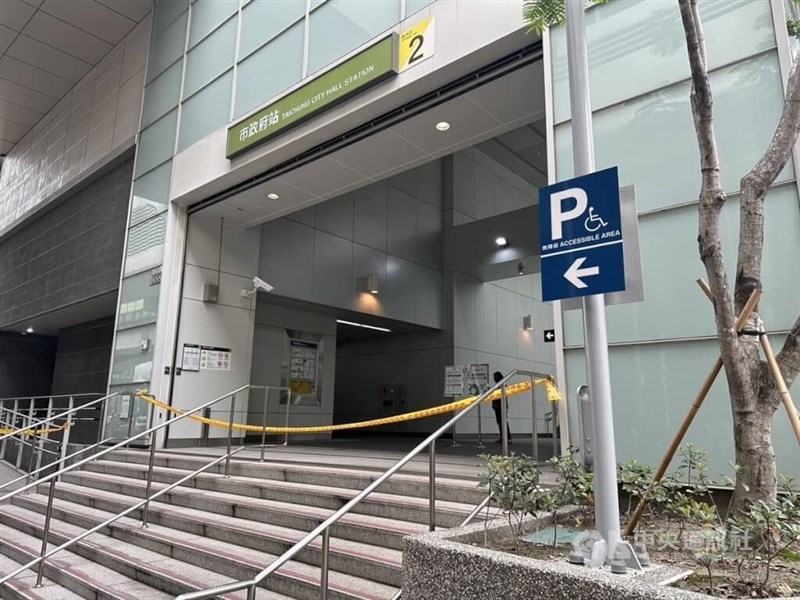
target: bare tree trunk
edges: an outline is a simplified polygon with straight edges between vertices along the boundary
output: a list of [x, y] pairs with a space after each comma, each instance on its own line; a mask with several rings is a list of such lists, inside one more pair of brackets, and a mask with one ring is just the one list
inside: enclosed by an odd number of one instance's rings
[[[720, 177], [719, 161], [713, 122], [713, 102], [708, 74], [704, 36], [696, 0], [678, 0], [685, 34], [692, 79], [691, 103], [701, 160], [702, 181], [699, 204], [699, 250], [714, 298], [715, 323], [729, 390], [733, 419], [736, 462], [742, 467], [737, 477], [732, 515], [756, 500], [770, 501], [776, 497], [777, 471], [771, 439], [773, 418], [780, 401], [767, 367], [760, 359], [757, 335], [738, 336], [735, 329], [735, 313], [740, 311], [753, 291], [761, 288], [761, 267], [764, 239], [764, 201], [768, 190], [790, 157], [800, 129], [800, 72], [796, 60], [791, 73], [783, 112], [774, 136], [767, 150], [751, 171], [741, 180], [740, 230], [735, 290], [731, 293], [726, 273], [719, 232], [720, 211], [726, 200]], [[789, 386], [800, 371], [800, 317], [778, 357], [780, 367]], [[759, 316], [754, 312], [745, 329], [753, 331], [762, 328]]]

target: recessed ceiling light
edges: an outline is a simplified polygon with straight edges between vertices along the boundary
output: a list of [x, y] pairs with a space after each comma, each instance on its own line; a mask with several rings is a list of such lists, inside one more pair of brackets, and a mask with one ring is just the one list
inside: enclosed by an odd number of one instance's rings
[[446, 121], [441, 121], [436, 124], [436, 129], [443, 132], [449, 130], [450, 126], [450, 123]]
[[504, 247], [508, 245], [506, 238], [502, 236], [498, 236], [495, 240], [496, 245], [500, 247]]
[[267, 194], [267, 198], [271, 200], [276, 200], [280, 198], [279, 194], [272, 192], [274, 193], [271, 193]]
[[34, 330], [33, 328], [29, 326], [25, 331], [26, 333], [30, 334], [34, 332]]

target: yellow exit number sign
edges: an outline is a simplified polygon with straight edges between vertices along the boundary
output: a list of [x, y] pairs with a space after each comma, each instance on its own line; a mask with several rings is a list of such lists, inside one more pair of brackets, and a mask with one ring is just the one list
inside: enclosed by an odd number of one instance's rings
[[399, 51], [399, 67], [398, 71], [401, 72], [420, 63], [434, 55], [435, 43], [434, 17], [431, 16], [402, 32], [400, 36]]

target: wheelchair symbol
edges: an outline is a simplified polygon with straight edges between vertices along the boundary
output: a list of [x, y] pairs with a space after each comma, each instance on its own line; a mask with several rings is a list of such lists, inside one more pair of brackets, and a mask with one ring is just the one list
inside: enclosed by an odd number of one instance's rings
[[595, 214], [593, 207], [589, 207], [589, 215], [586, 219], [584, 225], [585, 229], [589, 232], [594, 232], [608, 225], [601, 217]]

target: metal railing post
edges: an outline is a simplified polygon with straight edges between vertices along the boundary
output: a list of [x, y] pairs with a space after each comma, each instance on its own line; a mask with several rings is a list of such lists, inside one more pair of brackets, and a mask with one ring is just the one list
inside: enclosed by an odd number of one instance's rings
[[537, 450], [538, 446], [537, 439], [536, 410], [535, 389], [535, 375], [530, 375], [531, 387], [531, 418], [532, 452], [531, 456], [532, 456], [538, 459]]
[[483, 449], [485, 447], [482, 440], [482, 415], [481, 411], [483, 402], [480, 402], [477, 409], [478, 415], [478, 443], [475, 447], [479, 449]]
[[501, 389], [501, 438], [502, 454], [507, 457], [509, 453], [508, 446], [508, 432], [509, 428], [507, 411], [508, 413], [507, 404], [507, 391], [506, 384], [503, 382]]
[[[4, 438], [0, 444], [0, 460], [5, 460], [6, 444], [8, 438]], [[12, 429], [14, 426], [13, 415], [9, 422]], [[4, 406], [1, 411], [8, 411]]]
[[227, 445], [227, 456], [225, 464], [224, 478], [230, 478], [230, 455], [232, 443], [232, 438], [236, 393], [231, 396], [230, 404]]
[[50, 482], [44, 527], [42, 537], [42, 544], [40, 557], [41, 559], [38, 566], [37, 580], [36, 580], [35, 588], [41, 587], [45, 563], [44, 557], [46, 553], [53, 506], [56, 480], [54, 477]]
[[430, 442], [429, 449], [429, 531], [435, 531], [436, 521], [435, 509], [436, 497], [435, 481], [436, 473], [436, 439], [434, 439]]
[[[72, 414], [67, 415], [66, 426], [62, 433], [61, 460], [64, 461], [68, 453], [68, 447], [72, 422]], [[74, 398], [70, 395], [68, 405], [68, 411], [74, 409]], [[66, 466], [62, 461], [60, 469]], [[61, 480], [61, 474], [55, 479]]]
[[[22, 459], [22, 455], [24, 446], [21, 442], [21, 433], [19, 437], [14, 439], [18, 439], [17, 444], [18, 448], [17, 457], [15, 465], [17, 469], [21, 469]], [[21, 422], [20, 429], [25, 427], [24, 417], [21, 416]], [[33, 406], [33, 401], [32, 399], [28, 401], [31, 403], [29, 409], [29, 414], [31, 413]], [[28, 419], [29, 425], [32, 418], [32, 414]], [[15, 404], [15, 413], [16, 411], [16, 402]]]
[[[290, 422], [290, 416], [291, 394], [290, 388], [287, 392], [287, 405], [286, 412], [285, 427], [288, 429]], [[289, 436], [289, 432], [286, 430], [285, 435], [284, 446], [288, 446]]]
[[[44, 440], [49, 438], [49, 433], [44, 433], [39, 436], [39, 442], [38, 455], [35, 467], [37, 471], [40, 469], [42, 460], [42, 450], [44, 446]], [[46, 420], [48, 420], [52, 417], [53, 405], [53, 397], [51, 396], [48, 400], [48, 404], [46, 416]], [[49, 430], [50, 425], [44, 428]]]
[[555, 402], [551, 403], [552, 427], [552, 443], [553, 457], [558, 456], [558, 438], [557, 434], [558, 420], [558, 406]]
[[270, 386], [266, 386], [265, 390], [264, 411], [262, 429], [261, 449], [260, 462], [264, 463], [265, 459], [266, 431], [267, 423], [268, 410], [269, 396]]
[[[148, 523], [150, 496], [152, 485], [153, 470], [154, 466], [154, 459], [157, 435], [154, 436], [155, 432], [150, 432], [150, 449], [148, 466], [146, 490], [145, 497], [147, 501], [145, 503], [143, 507], [142, 518], [142, 528], [148, 528]], [[156, 409], [153, 405], [150, 410], [150, 417], [148, 430], [153, 428]]]
[[246, 589], [248, 590], [247, 591], [246, 600], [256, 600], [256, 587], [257, 586], [253, 585]]
[[322, 539], [322, 556], [320, 582], [320, 596], [321, 600], [327, 600], [328, 596], [329, 561], [330, 539], [330, 528], [326, 528], [323, 532]]

